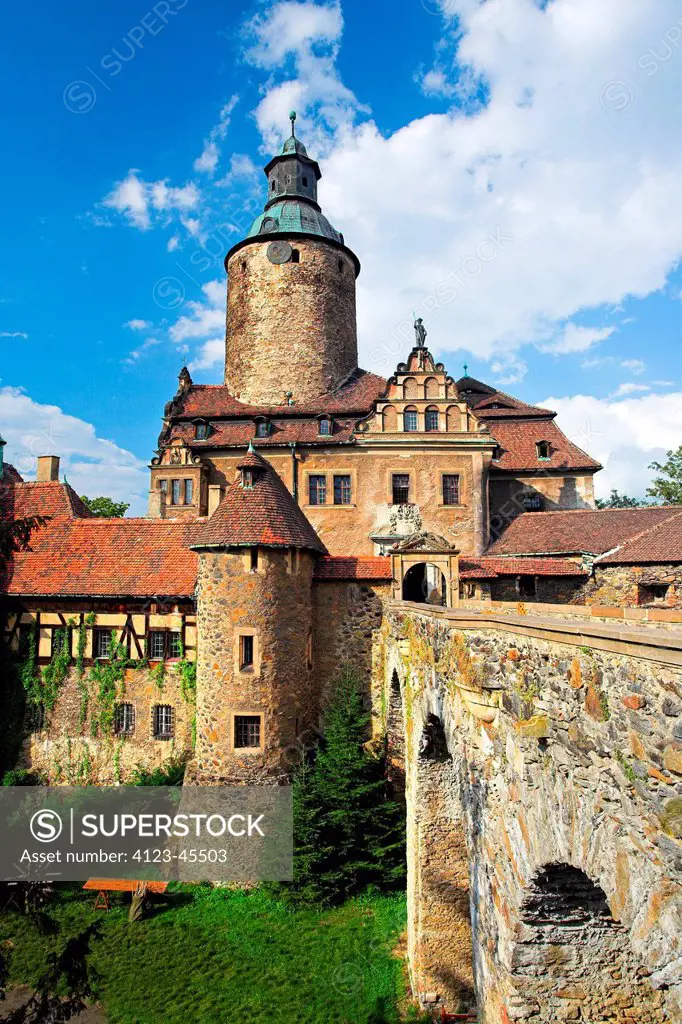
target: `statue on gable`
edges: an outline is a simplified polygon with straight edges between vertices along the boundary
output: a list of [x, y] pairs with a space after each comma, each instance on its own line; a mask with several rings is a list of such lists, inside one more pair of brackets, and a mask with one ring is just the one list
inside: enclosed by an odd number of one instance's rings
[[425, 327], [424, 327], [422, 318], [416, 318], [414, 322], [414, 327], [418, 348], [424, 348], [427, 334]]

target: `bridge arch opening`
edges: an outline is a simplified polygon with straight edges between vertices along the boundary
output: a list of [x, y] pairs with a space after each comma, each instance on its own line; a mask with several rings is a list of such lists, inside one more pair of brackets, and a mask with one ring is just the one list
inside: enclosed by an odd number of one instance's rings
[[402, 595], [402, 600], [439, 606], [445, 606], [447, 602], [447, 588], [445, 576], [438, 566], [425, 562], [421, 562], [413, 565], [408, 569], [403, 578]]
[[647, 973], [632, 950], [627, 930], [612, 916], [604, 891], [582, 871], [565, 863], [547, 865], [537, 874], [521, 905], [522, 937], [514, 948], [512, 959], [512, 980], [517, 1000], [524, 1004], [522, 1016], [525, 1024], [544, 1024], [558, 1020], [607, 1021], [611, 1024], [625, 1024], [634, 1020], [648, 1024], [667, 1024], [669, 1019], [662, 1007], [662, 995], [651, 987], [646, 979]]

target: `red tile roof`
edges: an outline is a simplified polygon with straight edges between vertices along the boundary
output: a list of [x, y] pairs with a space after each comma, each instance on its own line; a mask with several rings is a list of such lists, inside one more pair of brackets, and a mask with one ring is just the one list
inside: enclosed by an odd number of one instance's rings
[[[266, 438], [257, 438], [258, 447], [270, 448], [295, 442], [310, 445], [319, 444], [326, 446], [351, 442], [356, 419], [334, 419], [332, 435], [320, 436], [318, 418], [312, 417], [307, 419], [290, 417], [286, 419], [276, 417], [270, 420], [270, 435]], [[195, 437], [195, 426], [187, 421], [173, 424], [168, 435], [164, 439], [164, 443], [174, 440], [180, 440], [189, 445], [198, 452], [203, 449], [230, 447], [245, 447], [251, 440], [255, 440], [255, 424], [252, 418], [228, 421], [212, 421], [210, 437], [204, 441], [197, 441]]]
[[477, 416], [484, 419], [504, 419], [510, 417], [517, 417], [527, 418], [531, 417], [552, 418], [557, 414], [545, 408], [529, 405], [472, 377], [466, 376], [459, 379], [455, 384], [461, 397], [471, 409], [476, 411]]
[[[552, 418], [536, 419], [527, 420], [511, 419], [502, 421], [486, 419], [486, 423], [501, 449], [500, 457], [492, 462], [492, 470], [517, 471], [597, 470], [601, 468], [600, 464], [566, 438]], [[538, 459], [536, 443], [540, 441], [548, 441], [550, 457], [546, 459]]]
[[264, 416], [291, 417], [330, 414], [348, 415], [352, 414], [363, 415], [370, 411], [374, 402], [384, 394], [387, 384], [385, 379], [358, 368], [338, 390], [320, 396], [312, 402], [292, 405], [256, 406], [243, 403], [233, 396], [225, 385], [192, 385], [185, 394], [176, 400], [172, 413], [173, 419], [190, 419], [203, 418], [207, 419]]
[[23, 482], [23, 478], [12, 464], [5, 462], [3, 466], [3, 473], [0, 479], [0, 484]]
[[220, 504], [209, 520], [200, 527], [195, 542], [195, 548], [212, 547], [292, 547], [312, 550], [326, 555], [327, 550], [310, 523], [270, 463], [254, 452], [248, 465], [256, 465], [262, 472], [249, 487], [238, 481], [230, 486]]
[[197, 555], [189, 547], [197, 532], [197, 524], [168, 520], [79, 518], [55, 517], [32, 533], [29, 551], [19, 552], [13, 556], [0, 583], [0, 592], [20, 596], [157, 597], [190, 597], [194, 591], [197, 568]]
[[599, 555], [610, 551], [641, 532], [664, 522], [679, 514], [679, 507], [659, 507], [597, 510], [587, 509], [560, 511], [523, 513], [513, 520], [499, 539], [488, 548], [486, 555], [586, 554]]
[[465, 579], [489, 578], [499, 576], [533, 575], [542, 576], [588, 576], [587, 570], [583, 569], [580, 564], [567, 559], [553, 558], [497, 558], [484, 556], [479, 559], [460, 559], [460, 576]]
[[387, 557], [350, 557], [326, 556], [317, 560], [314, 572], [314, 580], [319, 581], [350, 580], [370, 580], [380, 582], [388, 582], [392, 580], [391, 558]]
[[682, 508], [678, 507], [677, 513], [636, 534], [615, 550], [596, 561], [599, 565], [662, 563], [682, 563]]
[[57, 481], [25, 482], [9, 484], [0, 484], [0, 514], [5, 518], [23, 518], [32, 516], [78, 518], [92, 518], [93, 515], [70, 485]]

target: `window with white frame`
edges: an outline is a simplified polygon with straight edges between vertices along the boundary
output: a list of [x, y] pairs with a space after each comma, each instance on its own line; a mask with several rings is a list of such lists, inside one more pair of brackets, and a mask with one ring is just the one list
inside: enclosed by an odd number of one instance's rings
[[98, 628], [94, 631], [93, 645], [94, 659], [109, 659], [111, 654], [112, 636], [112, 632], [110, 629]]
[[234, 720], [234, 745], [235, 749], [256, 748], [260, 748], [261, 744], [261, 715], [235, 715]]
[[135, 719], [135, 709], [132, 703], [125, 702], [116, 704], [114, 710], [114, 733], [117, 735], [131, 735], [134, 733]]
[[174, 710], [172, 706], [165, 704], [156, 704], [152, 710], [152, 734], [155, 739], [165, 740], [173, 738], [174, 733]]

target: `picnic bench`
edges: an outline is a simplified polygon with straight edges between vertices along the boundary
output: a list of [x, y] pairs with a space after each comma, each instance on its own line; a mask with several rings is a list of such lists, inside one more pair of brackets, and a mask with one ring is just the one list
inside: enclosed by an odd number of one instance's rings
[[83, 886], [83, 890], [97, 891], [94, 908], [110, 910], [109, 892], [121, 892], [163, 894], [167, 889], [169, 883], [165, 881], [149, 881], [129, 879], [90, 878]]

